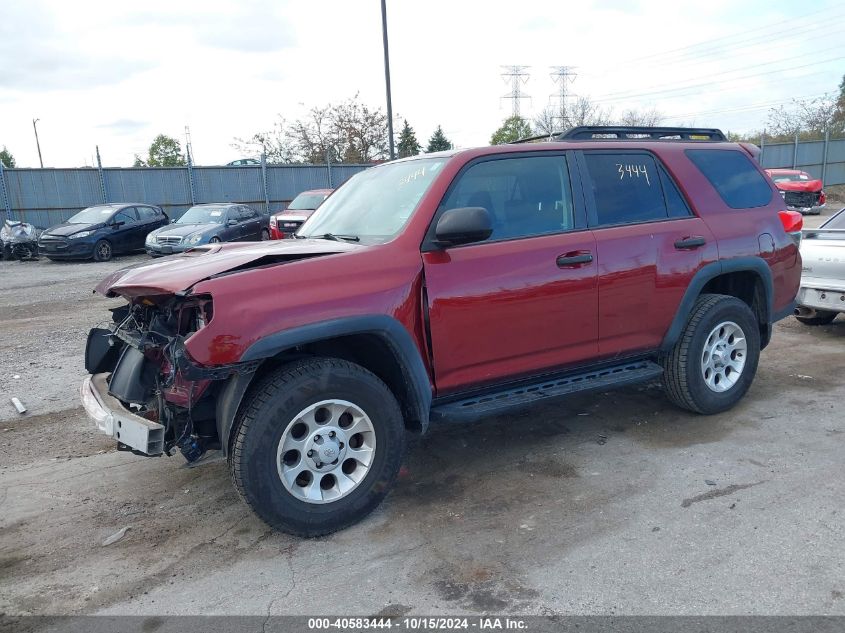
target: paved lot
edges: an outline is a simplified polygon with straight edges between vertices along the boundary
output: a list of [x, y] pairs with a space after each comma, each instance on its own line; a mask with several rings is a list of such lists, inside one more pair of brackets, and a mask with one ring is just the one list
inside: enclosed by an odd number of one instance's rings
[[[845, 495], [845, 317], [814, 330], [789, 319], [777, 325], [773, 344], [763, 353], [758, 377], [748, 397], [733, 412], [711, 417], [692, 416], [670, 406], [655, 385], [587, 397], [474, 426], [435, 430], [412, 449], [397, 489], [371, 518], [343, 533], [308, 541], [270, 532], [236, 497], [223, 462], [188, 470], [180, 457], [146, 459], [115, 451], [112, 442], [97, 435], [77, 404], [85, 334], [112, 303], [90, 293], [94, 284], [110, 269], [145, 258], [136, 256], [108, 264], [0, 263], [0, 613], [334, 614], [510, 612], [552, 614], [845, 614], [843, 499]], [[17, 417], [8, 400], [18, 395], [32, 412]], [[126, 526], [132, 527], [116, 544], [102, 547], [103, 539]]]

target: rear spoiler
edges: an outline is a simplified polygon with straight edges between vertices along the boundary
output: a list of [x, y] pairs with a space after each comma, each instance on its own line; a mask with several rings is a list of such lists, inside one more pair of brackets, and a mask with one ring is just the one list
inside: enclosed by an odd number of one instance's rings
[[752, 143], [744, 142], [740, 142], [739, 144], [758, 164], [762, 152], [761, 148], [756, 145]]

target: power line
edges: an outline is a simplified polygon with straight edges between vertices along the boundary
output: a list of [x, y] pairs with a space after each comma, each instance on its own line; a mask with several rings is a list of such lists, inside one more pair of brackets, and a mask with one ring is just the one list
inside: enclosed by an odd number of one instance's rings
[[[683, 113], [684, 114], [671, 114], [666, 116], [667, 119], [676, 119], [690, 117], [737, 112], [752, 112], [780, 105], [785, 105], [793, 102], [794, 98], [790, 99], [766, 102], [762, 103], [750, 104], [733, 108]], [[818, 93], [818, 94], [803, 96], [804, 99], [814, 99], [826, 96], [830, 93]]]
[[523, 99], [530, 99], [530, 96], [522, 94], [522, 87], [528, 80], [530, 76], [528, 72], [529, 66], [510, 65], [501, 67], [505, 70], [501, 75], [505, 82], [510, 82], [512, 91], [501, 98], [512, 100], [512, 116], [516, 117], [520, 116], [520, 101]]
[[[565, 129], [569, 127], [569, 117], [567, 111], [567, 99], [572, 96], [568, 92], [568, 86], [573, 82], [577, 75], [573, 72], [575, 67], [569, 66], [553, 66], [551, 76], [558, 89], [557, 96], [557, 114], [556, 118], [560, 121], [559, 129]], [[550, 97], [555, 99], [555, 94]]]

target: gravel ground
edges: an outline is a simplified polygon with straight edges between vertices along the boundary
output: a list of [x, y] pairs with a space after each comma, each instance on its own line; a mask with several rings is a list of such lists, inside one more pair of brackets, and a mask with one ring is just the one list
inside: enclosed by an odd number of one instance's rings
[[[412, 448], [397, 488], [377, 512], [359, 525], [329, 537], [305, 541], [270, 531], [236, 498], [224, 462], [188, 469], [179, 458], [144, 458], [116, 452], [113, 442], [97, 434], [77, 404], [85, 334], [113, 302], [91, 294], [92, 286], [111, 269], [146, 259], [139, 256], [104, 264], [0, 263], [0, 509], [0, 614], [428, 614], [502, 612], [542, 614], [845, 614], [845, 557], [842, 501], [845, 497], [844, 317], [827, 326], [809, 329], [790, 318], [776, 325], [773, 343], [762, 355], [758, 376], [747, 398], [733, 411], [708, 418], [687, 414], [669, 405], [656, 385], [584, 397], [471, 426], [436, 429]], [[31, 413], [19, 417], [8, 402], [12, 395], [22, 398]], [[106, 537], [129, 525], [128, 533], [113, 545], [101, 546]]]

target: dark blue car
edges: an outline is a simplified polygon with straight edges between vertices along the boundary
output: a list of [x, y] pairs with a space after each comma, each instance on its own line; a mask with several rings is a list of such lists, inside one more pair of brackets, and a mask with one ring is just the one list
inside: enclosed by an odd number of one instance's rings
[[97, 261], [109, 261], [114, 254], [129, 253], [143, 250], [147, 234], [169, 223], [169, 218], [159, 207], [136, 203], [119, 203], [94, 206], [84, 209], [64, 222], [49, 228], [42, 233], [38, 241], [39, 252], [51, 260], [68, 259], [93, 259]]

